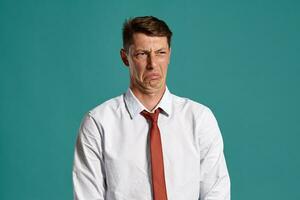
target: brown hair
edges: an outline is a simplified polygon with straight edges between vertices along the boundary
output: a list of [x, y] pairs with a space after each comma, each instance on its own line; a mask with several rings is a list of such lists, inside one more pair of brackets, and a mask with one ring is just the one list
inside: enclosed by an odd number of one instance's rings
[[122, 34], [123, 38], [123, 47], [128, 53], [129, 47], [132, 43], [132, 38], [134, 33], [143, 33], [149, 36], [167, 37], [167, 39], [169, 47], [170, 47], [171, 43], [172, 32], [171, 31], [165, 22], [155, 17], [151, 16], [142, 16], [144, 17], [139, 17], [131, 18], [125, 21], [123, 25], [123, 30]]

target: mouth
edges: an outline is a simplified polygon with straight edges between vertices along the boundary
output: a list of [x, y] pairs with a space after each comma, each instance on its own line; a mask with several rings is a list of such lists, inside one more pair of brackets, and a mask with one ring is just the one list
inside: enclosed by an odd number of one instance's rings
[[146, 76], [145, 78], [149, 80], [153, 80], [160, 79], [161, 78], [160, 74], [156, 73], [152, 73], [147, 75]]

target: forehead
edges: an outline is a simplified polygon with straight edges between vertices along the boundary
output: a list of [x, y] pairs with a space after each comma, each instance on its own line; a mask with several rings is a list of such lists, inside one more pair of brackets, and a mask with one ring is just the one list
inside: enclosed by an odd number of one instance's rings
[[168, 46], [167, 37], [163, 36], [164, 37], [154, 36], [149, 36], [145, 34], [141, 33], [134, 33], [131, 47], [135, 49], [140, 49], [138, 48], [145, 49], [153, 49], [168, 48]]

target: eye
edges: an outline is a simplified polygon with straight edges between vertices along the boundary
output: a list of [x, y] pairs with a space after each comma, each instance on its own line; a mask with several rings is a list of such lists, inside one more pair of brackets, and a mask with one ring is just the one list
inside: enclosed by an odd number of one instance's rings
[[166, 51], [158, 51], [156, 54], [156, 55], [161, 56], [162, 56], [166, 55]]
[[147, 53], [145, 52], [137, 52], [135, 55], [136, 58], [139, 59], [146, 59], [147, 55]]
[[144, 52], [140, 52], [135, 55], [137, 56], [142, 56], [147, 54]]

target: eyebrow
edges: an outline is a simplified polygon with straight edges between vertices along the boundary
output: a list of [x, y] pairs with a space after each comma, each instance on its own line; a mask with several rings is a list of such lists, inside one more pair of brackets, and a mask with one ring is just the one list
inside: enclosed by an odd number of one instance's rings
[[[145, 49], [137, 49], [134, 51], [139, 52], [137, 51], [147, 52], [151, 52], [149, 50]], [[162, 48], [161, 48], [157, 50], [153, 51], [155, 52], [164, 51], [168, 50], [164, 47]]]
[[156, 52], [160, 51], [164, 51], [168, 50], [164, 47], [162, 48], [161, 48], [155, 51]]

